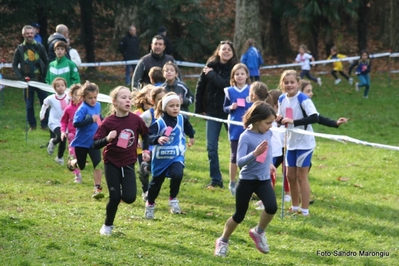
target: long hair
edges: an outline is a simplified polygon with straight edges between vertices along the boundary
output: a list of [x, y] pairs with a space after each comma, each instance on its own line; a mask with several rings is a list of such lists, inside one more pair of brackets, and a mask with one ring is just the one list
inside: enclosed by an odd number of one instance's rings
[[296, 78], [297, 82], [299, 82], [300, 78], [295, 70], [289, 69], [290, 70], [285, 70], [282, 74], [280, 78], [279, 84], [279, 88], [284, 94], [285, 92], [285, 90], [283, 82], [284, 82], [284, 78], [287, 76], [292, 75]]
[[242, 50], [242, 54], [245, 54], [247, 51], [251, 46], [255, 46], [255, 42], [254, 39], [250, 38], [244, 43]]
[[[70, 88], [69, 94], [70, 94], [71, 99], [73, 99], [73, 95], [74, 95], [76, 91], [78, 96], [79, 94], [79, 90], [81, 89], [82, 85], [80, 84], [73, 84]], [[74, 104], [78, 104], [79, 102], [79, 96], [77, 100], [78, 101], [74, 101]]]
[[227, 40], [225, 41], [221, 41], [214, 52], [211, 56], [207, 61], [207, 64], [211, 62], [220, 63], [219, 50], [220, 50], [222, 45], [227, 44], [229, 45], [233, 53], [233, 57], [226, 63], [228, 64], [232, 64], [234, 65], [238, 63], [239, 61], [234, 47], [232, 42]]
[[89, 82], [91, 81], [86, 81], [83, 85], [79, 91], [78, 97], [79, 95], [79, 101], [84, 101], [85, 96], [90, 92], [95, 92], [99, 93], [99, 87], [94, 83]]
[[108, 106], [108, 110], [106, 114], [106, 116], [108, 116], [114, 114], [116, 111], [115, 102], [117, 99], [119, 92], [124, 89], [128, 90], [130, 93], [130, 89], [124, 86], [117, 86], [111, 91], [109, 95], [111, 99], [111, 103]]
[[276, 113], [271, 105], [263, 101], [256, 101], [247, 111], [244, 115], [242, 120], [244, 125], [244, 128], [248, 128], [248, 126], [257, 122], [260, 121], [267, 119], [272, 114], [275, 118], [276, 117]]
[[247, 77], [245, 83], [247, 84], [251, 84], [250, 76], [249, 71], [246, 65], [242, 63], [239, 63], [235, 64], [231, 71], [230, 78], [230, 84], [231, 86], [235, 86], [237, 85], [235, 80], [234, 78], [235, 72], [239, 70], [240, 69], [244, 69], [245, 73], [246, 71]]
[[152, 104], [150, 100], [151, 91], [156, 87], [151, 84], [147, 84], [147, 85], [142, 88], [142, 89], [138, 91], [134, 91], [132, 94], [133, 100], [133, 106], [137, 109], [141, 109], [144, 111], [145, 111], [144, 106], [144, 104], [148, 104], [148, 105], [152, 106]]

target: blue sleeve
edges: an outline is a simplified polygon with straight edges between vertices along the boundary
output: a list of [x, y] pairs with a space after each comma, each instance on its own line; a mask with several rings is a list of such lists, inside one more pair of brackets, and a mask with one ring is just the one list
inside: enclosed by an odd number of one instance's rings
[[232, 103], [231, 103], [229, 98], [228, 95], [228, 90], [225, 90], [225, 97], [223, 107], [223, 111], [226, 113], [230, 113], [231, 111], [230, 107]]

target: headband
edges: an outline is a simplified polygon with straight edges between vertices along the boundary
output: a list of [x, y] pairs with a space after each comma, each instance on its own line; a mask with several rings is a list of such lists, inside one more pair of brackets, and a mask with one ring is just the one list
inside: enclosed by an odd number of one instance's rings
[[165, 111], [166, 106], [168, 103], [170, 101], [174, 99], [178, 100], [180, 104], [180, 97], [176, 95], [172, 94], [174, 95], [171, 95], [167, 96], [162, 99], [162, 111]]

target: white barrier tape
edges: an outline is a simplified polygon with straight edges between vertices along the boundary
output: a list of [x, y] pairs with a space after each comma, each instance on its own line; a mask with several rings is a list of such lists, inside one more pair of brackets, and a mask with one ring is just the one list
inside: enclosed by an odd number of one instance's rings
[[[371, 147], [399, 151], [399, 147], [369, 142], [356, 139], [344, 135], [322, 134], [324, 133], [310, 132], [305, 130], [299, 129], [287, 129], [293, 132], [300, 134], [311, 135], [317, 137], [319, 137], [336, 141], [347, 144], [348, 142]], [[236, 125], [243, 125], [242, 122], [233, 121], [221, 119], [193, 113], [183, 111], [179, 111], [184, 115], [216, 121], [217, 122], [228, 123]], [[285, 132], [285, 128], [274, 128], [274, 127], [269, 130], [279, 132]]]
[[[82, 62], [81, 67], [90, 67], [111, 66], [128, 65], [137, 64], [140, 60], [129, 60], [127, 61], [119, 61], [105, 62], [83, 63]], [[358, 60], [360, 56], [352, 56], [354, 57], [349, 57], [338, 59], [322, 60], [311, 62], [311, 65], [325, 64], [340, 61], [347, 61]], [[289, 64], [281, 64], [261, 67], [260, 69], [268, 69], [283, 68], [301, 66], [301, 63], [293, 63]], [[178, 66], [189, 67], [194, 67], [201, 68], [205, 66], [205, 64], [182, 61], [175, 61]], [[393, 53], [385, 52], [387, 53], [370, 54], [370, 58], [376, 58], [389, 56], [390, 57], [399, 57], [399, 53]], [[0, 69], [4, 67], [7, 68], [11, 68], [13, 64], [9, 63], [0, 63]]]

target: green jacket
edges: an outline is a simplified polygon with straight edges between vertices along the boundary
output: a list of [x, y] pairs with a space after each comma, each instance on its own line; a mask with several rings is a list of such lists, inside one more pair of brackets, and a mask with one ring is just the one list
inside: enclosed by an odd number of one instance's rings
[[55, 60], [50, 63], [49, 66], [46, 77], [46, 83], [48, 84], [52, 84], [53, 80], [58, 77], [64, 78], [66, 80], [68, 89], [71, 85], [75, 84], [80, 83], [80, 76], [78, 71], [78, 67], [70, 60], [63, 56], [62, 58], [58, 59]]
[[47, 54], [43, 45], [35, 41], [32, 43], [26, 43], [25, 41], [17, 47], [14, 54], [12, 65], [14, 71], [16, 75], [18, 80], [24, 81], [27, 76], [33, 81], [44, 81], [45, 75], [46, 75], [48, 62], [47, 58]]

